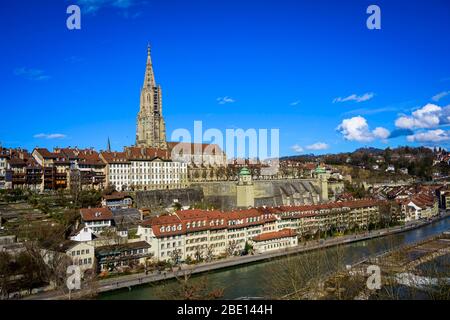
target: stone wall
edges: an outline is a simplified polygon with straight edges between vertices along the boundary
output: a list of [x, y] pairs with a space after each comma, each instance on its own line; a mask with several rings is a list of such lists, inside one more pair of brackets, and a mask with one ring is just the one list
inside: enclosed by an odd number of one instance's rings
[[[208, 204], [210, 204], [221, 210], [228, 210], [236, 208], [236, 181], [221, 181], [219, 182], [204, 182], [192, 183], [190, 188], [184, 189], [143, 191], [136, 192], [135, 200], [137, 208], [148, 208], [152, 210], [152, 213], [159, 213], [172, 206], [176, 199], [183, 206], [189, 206], [195, 203], [203, 201]], [[259, 180], [253, 181], [254, 185], [255, 206], [269, 206], [292, 205], [314, 204], [320, 202], [320, 184], [318, 180], [314, 179], [288, 179], [284, 180], [273, 180], [263, 181]]]
[[204, 197], [202, 188], [196, 188], [176, 189], [164, 190], [160, 190], [140, 191], [136, 192], [134, 197], [135, 203], [138, 209], [144, 208], [148, 208], [154, 213], [158, 213], [162, 212], [166, 208], [172, 207], [176, 201], [183, 206], [189, 206], [197, 202], [201, 202]]
[[[254, 185], [255, 206], [262, 206], [297, 205], [318, 203], [320, 200], [320, 186], [317, 180], [313, 179], [288, 179], [284, 180], [277, 180], [263, 181], [259, 180], [253, 181]], [[231, 209], [236, 207], [236, 181], [224, 181], [222, 182], [213, 182], [193, 183], [192, 186], [203, 190], [204, 197], [206, 202], [210, 203], [223, 210]]]

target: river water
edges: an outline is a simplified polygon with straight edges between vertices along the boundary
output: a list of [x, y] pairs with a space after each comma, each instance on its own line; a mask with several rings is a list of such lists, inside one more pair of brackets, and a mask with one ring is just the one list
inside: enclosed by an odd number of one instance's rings
[[[224, 292], [223, 299], [235, 299], [243, 297], [266, 297], [271, 293], [267, 279], [279, 266], [281, 272], [282, 264], [277, 260], [271, 260], [262, 262], [209, 272], [206, 276], [209, 288], [223, 288]], [[420, 228], [402, 233], [364, 241], [341, 245], [340, 249], [343, 254], [343, 259], [345, 264], [353, 264], [371, 255], [377, 254], [401, 245], [415, 243], [433, 235], [436, 235], [450, 229], [450, 216], [444, 219]], [[138, 287], [134, 287], [131, 291], [127, 289], [114, 291], [101, 294], [97, 299], [108, 300], [120, 299], [127, 300], [144, 300], [161, 299], [162, 286], [168, 287], [177, 285], [174, 280], [161, 284], [150, 284]], [[328, 248], [323, 250], [329, 252], [337, 248]], [[300, 254], [303, 255], [315, 254], [310, 252]]]

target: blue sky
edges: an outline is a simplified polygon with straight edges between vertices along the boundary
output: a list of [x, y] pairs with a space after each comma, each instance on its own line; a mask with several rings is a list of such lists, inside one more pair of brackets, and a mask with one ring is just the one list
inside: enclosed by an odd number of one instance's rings
[[[3, 146], [24, 148], [66, 146], [105, 148], [109, 136], [114, 150], [134, 143], [136, 115], [139, 108], [139, 94], [144, 75], [147, 42], [151, 43], [156, 80], [163, 88], [163, 106], [168, 138], [176, 128], [193, 129], [194, 120], [202, 120], [204, 128], [257, 128], [280, 128], [280, 155], [350, 151], [362, 146], [445, 145], [449, 144], [450, 98], [450, 4], [447, 0], [389, 1], [356, 1], [216, 0], [181, 1], [169, 0], [65, 0], [11, 0], [1, 2], [0, 21], [1, 48], [0, 71], [1, 116], [0, 139]], [[81, 30], [68, 30], [66, 8], [73, 3], [82, 7]], [[367, 6], [375, 4], [381, 8], [381, 30], [370, 30], [366, 28]]]

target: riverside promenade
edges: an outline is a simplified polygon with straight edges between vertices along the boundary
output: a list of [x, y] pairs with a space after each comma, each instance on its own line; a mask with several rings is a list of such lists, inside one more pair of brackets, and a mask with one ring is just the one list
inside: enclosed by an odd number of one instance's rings
[[[404, 232], [425, 226], [431, 223], [448, 217], [450, 214], [444, 214], [431, 220], [410, 222], [403, 226], [400, 226], [361, 233], [320, 240], [310, 241], [305, 244], [301, 244], [296, 247], [258, 254], [243, 256], [232, 257], [211, 262], [192, 265], [183, 265], [170, 270], [147, 274], [143, 273], [115, 277], [97, 281], [95, 291], [99, 293], [127, 288], [131, 291], [132, 287], [175, 278], [182, 277], [187, 274], [192, 275], [251, 263], [255, 263], [266, 260], [280, 258], [288, 255], [292, 255], [315, 250], [332, 247], [338, 245], [367, 240]], [[24, 297], [24, 299], [48, 300], [51, 299], [69, 299], [69, 294], [58, 291], [50, 291]], [[84, 289], [72, 293], [70, 298], [75, 299], [81, 299], [87, 293]]]

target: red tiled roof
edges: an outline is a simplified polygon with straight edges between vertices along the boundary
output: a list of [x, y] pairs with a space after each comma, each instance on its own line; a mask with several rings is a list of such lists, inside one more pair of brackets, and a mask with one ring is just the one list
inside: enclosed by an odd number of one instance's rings
[[40, 154], [43, 158], [50, 159], [56, 159], [58, 157], [57, 154], [50, 152], [48, 149], [44, 148], [36, 148], [35, 151]]
[[83, 220], [86, 221], [94, 221], [107, 220], [111, 220], [113, 219], [113, 215], [111, 211], [107, 208], [82, 208], [84, 209], [80, 209], [80, 213]]
[[86, 150], [80, 150], [79, 154], [78, 155], [79, 159], [78, 164], [91, 165], [95, 166], [98, 165], [104, 165], [104, 163], [101, 159], [99, 153], [93, 150], [88, 149]]
[[211, 211], [195, 209], [191, 210], [182, 210], [178, 211], [174, 214], [152, 218], [141, 223], [142, 226], [151, 227], [156, 237], [186, 234], [187, 231], [192, 232], [213, 229], [221, 229], [225, 228], [232, 229], [244, 228], [244, 227], [260, 225], [277, 220], [277, 214], [284, 218], [282, 213], [293, 213], [286, 218], [315, 216], [328, 213], [319, 213], [322, 209], [345, 208], [356, 208], [373, 206], [381, 203], [381, 201], [369, 199], [362, 199], [362, 200], [339, 202], [325, 204], [302, 206], [285, 206], [273, 208], [254, 208], [227, 212], [223, 212], [216, 210]]
[[125, 147], [125, 152], [127, 159], [132, 160], [152, 160], [156, 158], [160, 158], [164, 160], [170, 160], [170, 152], [167, 150], [159, 149], [155, 148], [141, 147], [127, 147], [126, 149]]
[[126, 153], [124, 152], [103, 152], [102, 151], [101, 156], [107, 163], [115, 163], [113, 164], [122, 163], [129, 163], [129, 161], [126, 156]]
[[103, 199], [108, 200], [121, 200], [127, 197], [132, 198], [128, 193], [120, 192], [115, 192], [110, 195], [105, 195], [104, 194]]
[[251, 239], [254, 241], [264, 241], [289, 237], [294, 237], [298, 234], [292, 229], [283, 229], [278, 231], [265, 233], [260, 234]]

